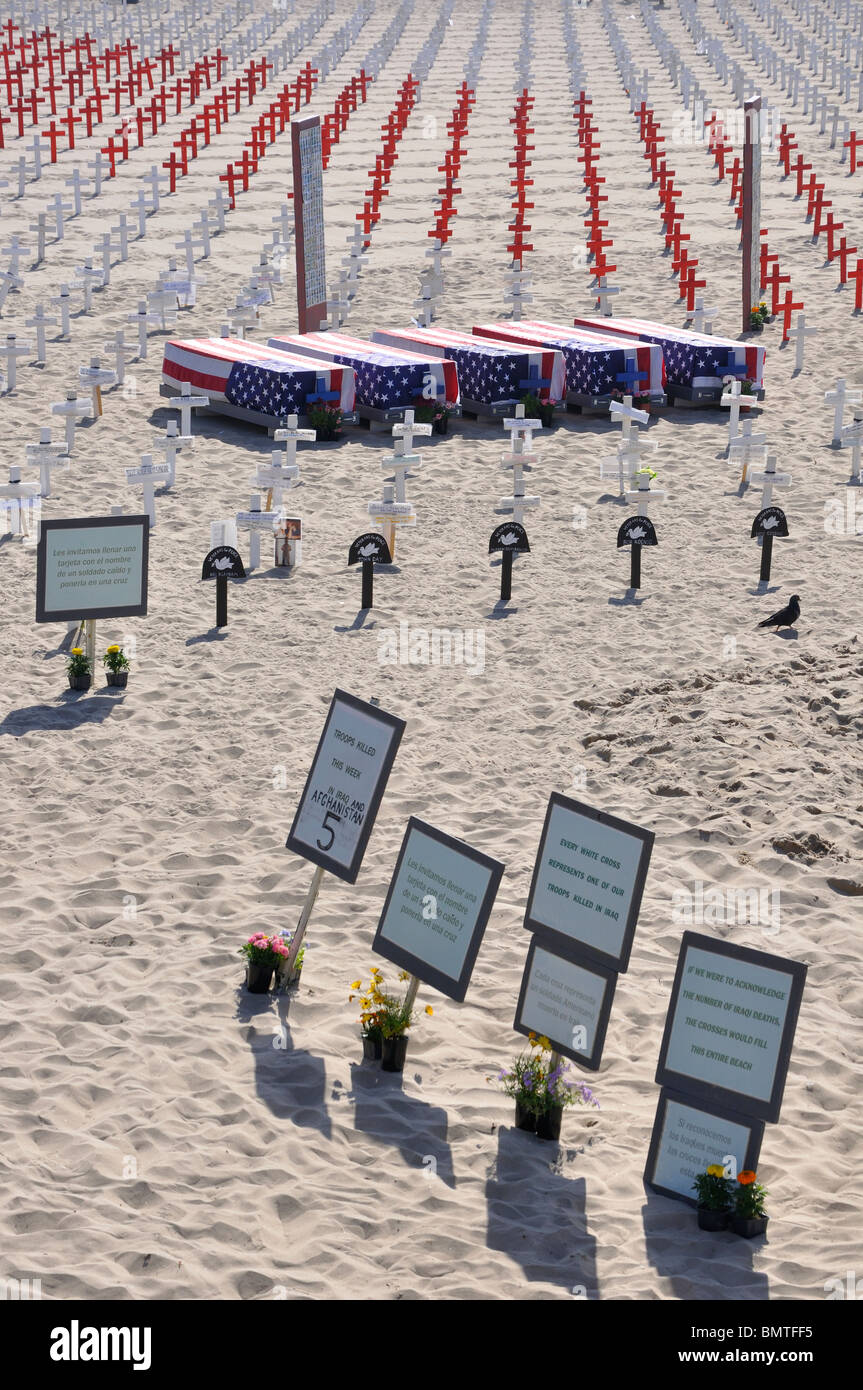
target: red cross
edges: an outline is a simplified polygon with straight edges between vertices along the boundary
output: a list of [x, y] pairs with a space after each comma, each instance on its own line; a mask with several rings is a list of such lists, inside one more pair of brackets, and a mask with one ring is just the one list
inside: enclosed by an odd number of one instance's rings
[[237, 177], [234, 170], [233, 164], [228, 164], [227, 168], [225, 173], [219, 176], [220, 181], [226, 182], [228, 186], [229, 203], [232, 210], [235, 206], [235, 198], [234, 187]]
[[796, 174], [797, 182], [796, 197], [802, 196], [803, 188], [803, 173], [812, 169], [812, 165], [804, 161], [802, 155], [798, 155], [794, 168]]
[[847, 279], [855, 282], [855, 311], [860, 311], [863, 307], [863, 258], [858, 258], [854, 271], [849, 273]]
[[42, 130], [41, 135], [49, 140], [51, 144], [50, 159], [51, 164], [57, 162], [57, 143], [63, 134], [62, 129], [57, 127], [54, 121], [52, 121], [48, 130]]
[[177, 156], [176, 151], [172, 148], [168, 160], [162, 163], [161, 167], [166, 168], [169, 172], [169, 190], [171, 194], [176, 191], [177, 174], [178, 168], [184, 176], [188, 171], [185, 163], [185, 159]]
[[829, 213], [827, 218], [824, 229], [827, 235], [827, 258], [828, 262], [832, 262], [836, 258], [837, 250], [834, 241], [835, 236], [844, 228], [844, 223], [834, 221], [833, 213]]
[[791, 314], [795, 309], [801, 310], [805, 307], [802, 301], [798, 302], [793, 300], [792, 290], [788, 290], [781, 308], [783, 316], [783, 325], [782, 342], [788, 341], [790, 326]]
[[781, 284], [790, 284], [790, 275], [781, 276], [779, 270], [778, 257], [776, 262], [771, 271], [766, 277], [765, 288], [770, 288], [772, 296], [771, 307], [771, 315], [776, 316], [779, 312], [779, 290]]
[[840, 265], [840, 284], [844, 284], [848, 281], [847, 260], [848, 256], [856, 253], [857, 247], [849, 247], [847, 244], [847, 238], [842, 237], [837, 250], [837, 254]]

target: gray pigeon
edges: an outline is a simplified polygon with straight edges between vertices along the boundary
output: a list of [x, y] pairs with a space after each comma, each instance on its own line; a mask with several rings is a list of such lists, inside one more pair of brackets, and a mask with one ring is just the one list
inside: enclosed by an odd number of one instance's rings
[[774, 627], [778, 629], [785, 626], [790, 627], [795, 625], [800, 615], [800, 599], [798, 595], [792, 595], [787, 606], [759, 623], [757, 627]]

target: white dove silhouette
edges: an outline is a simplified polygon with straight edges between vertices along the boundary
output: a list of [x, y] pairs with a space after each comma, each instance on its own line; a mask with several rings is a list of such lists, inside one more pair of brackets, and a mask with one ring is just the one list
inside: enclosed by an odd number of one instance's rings
[[220, 571], [233, 568], [233, 560], [229, 557], [222, 557], [222, 558], [214, 560], [214, 568]]
[[630, 532], [630, 540], [642, 539], [646, 534], [644, 527], [635, 527]]
[[505, 536], [501, 537], [501, 545], [513, 545], [518, 543], [518, 536], [514, 533], [509, 533]]
[[379, 549], [377, 542], [371, 542], [360, 548], [359, 555], [366, 558], [377, 554]]
[[779, 524], [778, 519], [774, 516], [766, 518], [762, 524], [762, 529], [766, 531], [775, 527]]

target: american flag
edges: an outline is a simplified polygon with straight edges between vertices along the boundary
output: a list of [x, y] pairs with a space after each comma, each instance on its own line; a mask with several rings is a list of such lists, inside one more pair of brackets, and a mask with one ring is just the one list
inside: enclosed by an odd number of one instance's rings
[[732, 372], [736, 366], [745, 367], [747, 376], [759, 389], [763, 384], [764, 348], [683, 329], [669, 328], [655, 322], [629, 318], [574, 319], [577, 328], [661, 345], [664, 356], [668, 383], [697, 387], [716, 387], [722, 384], [722, 376]]
[[[610, 337], [603, 339], [597, 334], [579, 334], [574, 329], [544, 321], [521, 320], [475, 325], [472, 332], [482, 338], [535, 344], [557, 349], [562, 353], [566, 370], [566, 389], [588, 395], [607, 396], [616, 391], [637, 395], [661, 391], [663, 384], [663, 354], [659, 346], [643, 343], [620, 346]], [[642, 377], [628, 393], [625, 384], [617, 380], [618, 375], [634, 370]]]
[[305, 413], [309, 395], [317, 394], [319, 388], [338, 393], [336, 404], [345, 412], [353, 412], [355, 396], [354, 373], [348, 368], [311, 364], [308, 358], [275, 350], [249, 340], [218, 339], [170, 340], [165, 347], [162, 375], [163, 381], [174, 386], [187, 382], [195, 388], [204, 391], [215, 401], [222, 400], [278, 419], [293, 413]]
[[519, 400], [531, 387], [525, 383], [533, 379], [546, 381], [549, 385], [533, 388], [542, 400], [561, 400], [564, 394], [566, 377], [562, 354], [555, 350], [544, 350], [541, 346], [529, 347], [486, 340], [458, 330], [427, 327], [375, 331], [374, 342], [416, 349], [427, 348], [456, 362], [461, 394], [464, 399], [483, 404]]
[[441, 362], [421, 353], [384, 347], [379, 344], [330, 330], [301, 335], [281, 334], [267, 340], [271, 346], [296, 354], [310, 355], [319, 361], [336, 362], [352, 368], [356, 376], [357, 405], [383, 410], [410, 407], [424, 394], [424, 388], [433, 380], [437, 398], [452, 404], [457, 402], [459, 389], [457, 373], [451, 361]]

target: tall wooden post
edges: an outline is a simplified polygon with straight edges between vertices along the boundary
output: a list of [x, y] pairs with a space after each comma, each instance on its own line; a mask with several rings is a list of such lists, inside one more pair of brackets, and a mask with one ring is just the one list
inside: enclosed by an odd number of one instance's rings
[[751, 326], [751, 310], [753, 305], [759, 302], [760, 290], [761, 158], [761, 132], [760, 127], [761, 97], [744, 102], [744, 130], [742, 208], [742, 332], [748, 332]]

